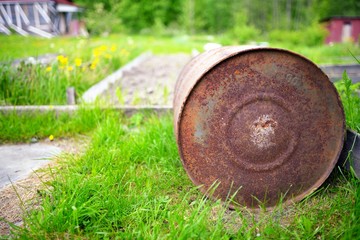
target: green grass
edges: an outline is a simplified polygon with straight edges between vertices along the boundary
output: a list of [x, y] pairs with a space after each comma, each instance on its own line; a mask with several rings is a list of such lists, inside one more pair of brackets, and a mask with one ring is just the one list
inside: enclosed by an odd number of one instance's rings
[[113, 114], [108, 111], [100, 110], [100, 108], [81, 108], [73, 113], [56, 113], [55, 111], [45, 112], [36, 112], [19, 114], [15, 112], [0, 113], [0, 144], [9, 143], [26, 142], [30, 142], [32, 138], [43, 139], [52, 135], [56, 138], [61, 137], [61, 138], [66, 137], [73, 136], [77, 134], [87, 134], [97, 126], [106, 115]]
[[10, 36], [0, 35], [0, 61], [7, 61], [22, 58], [26, 58], [31, 56], [35, 57], [49, 53], [52, 53], [65, 55], [72, 59], [76, 57], [87, 59], [91, 57], [93, 49], [103, 45], [108, 46], [115, 44], [119, 49], [126, 48], [130, 51], [137, 47], [125, 36], [119, 35], [114, 35], [107, 38], [105, 37], [84, 38], [78, 37], [56, 37], [49, 39], [31, 36], [23, 37], [15, 34]]
[[[120, 45], [114, 43], [108, 45], [102, 44], [96, 47], [86, 46], [82, 46], [82, 55], [71, 52], [71, 48], [68, 49], [69, 55], [61, 55], [54, 61], [46, 66], [21, 63], [18, 67], [14, 67], [7, 63], [0, 64], [0, 105], [62, 105], [67, 103], [66, 92], [67, 88], [74, 87], [76, 91], [78, 98], [81, 98], [82, 94], [93, 85], [125, 64], [130, 60], [139, 54], [138, 50], [126, 44]], [[86, 53], [92, 53], [87, 57]]]
[[147, 35], [130, 35], [114, 34], [107, 37], [76, 38], [72, 37], [56, 37], [51, 39], [47, 39], [29, 36], [30, 37], [24, 37], [17, 35], [5, 36], [0, 34], [0, 61], [12, 60], [19, 58], [25, 58], [31, 56], [37, 56], [49, 53], [63, 54], [71, 58], [80, 57], [86, 59], [91, 57], [91, 50], [102, 45], [110, 46], [114, 44], [119, 48], [127, 48], [129, 51], [137, 49], [141, 52], [146, 51], [151, 51], [156, 54], [185, 52], [190, 53], [192, 49], [202, 50], [203, 45], [210, 41], [216, 41], [215, 37], [199, 36], [191, 37], [187, 36], [165, 37], [159, 37]]
[[[119, 48], [124, 47], [131, 50], [138, 49], [139, 53], [145, 51], [151, 51], [157, 54], [164, 54], [184, 52], [189, 54], [194, 49], [202, 52], [204, 44], [211, 42], [217, 42], [224, 45], [234, 45], [238, 44], [237, 39], [232, 39], [226, 36], [209, 36], [205, 35], [191, 36], [186, 35], [172, 36], [131, 35], [113, 34], [106, 37], [74, 38], [75, 37], [57, 37], [50, 39], [46, 39], [35, 37], [24, 37], [17, 35], [6, 36], [0, 34], [0, 61], [12, 60], [18, 58], [42, 55], [48, 53], [52, 53], [63, 54], [71, 58], [80, 57], [86, 59], [90, 58], [92, 49], [104, 45], [108, 46], [115, 44]], [[310, 47], [306, 47], [299, 44], [295, 45], [284, 42], [270, 42], [270, 47], [276, 47], [285, 48], [300, 53], [318, 64], [331, 63], [355, 63], [356, 61], [349, 55], [349, 50], [356, 56], [360, 56], [360, 50], [355, 44], [336, 44], [332, 46], [326, 45]]]
[[39, 191], [40, 208], [35, 209], [25, 215], [23, 228], [13, 228], [14, 237], [22, 239], [61, 239], [66, 238], [107, 239], [252, 239], [257, 237], [261, 239], [328, 239], [339, 238], [350, 239], [358, 234], [360, 189], [358, 180], [350, 175], [335, 171], [327, 182], [321, 188], [301, 202], [286, 208], [280, 205], [272, 211], [253, 213], [244, 209], [230, 210], [218, 201], [209, 200], [201, 194], [188, 178], [180, 162], [173, 133], [172, 118], [169, 114], [159, 118], [155, 115], [137, 114], [127, 120], [116, 114], [103, 115], [92, 135], [92, 140], [85, 152], [80, 155], [65, 155], [59, 165], [51, 170], [52, 179], [48, 182], [44, 182], [44, 188]]
[[306, 47], [298, 45], [287, 46], [286, 44], [276, 44], [276, 43], [271, 46], [278, 47], [288, 49], [304, 56], [312, 61], [317, 64], [325, 64], [323, 65], [332, 64], [352, 64], [357, 63], [351, 55], [352, 52], [356, 56], [360, 56], [360, 48], [353, 44], [335, 44], [331, 46], [328, 45], [324, 45], [312, 47]]

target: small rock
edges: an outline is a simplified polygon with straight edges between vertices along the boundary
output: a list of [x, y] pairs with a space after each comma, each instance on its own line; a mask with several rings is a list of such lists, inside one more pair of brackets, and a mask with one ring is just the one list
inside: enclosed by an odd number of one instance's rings
[[222, 45], [217, 43], [206, 43], [204, 46], [204, 50], [207, 51], [218, 48], [222, 47]]
[[154, 91], [154, 89], [150, 87], [148, 89], [147, 87], [146, 93], [148, 94], [152, 94]]

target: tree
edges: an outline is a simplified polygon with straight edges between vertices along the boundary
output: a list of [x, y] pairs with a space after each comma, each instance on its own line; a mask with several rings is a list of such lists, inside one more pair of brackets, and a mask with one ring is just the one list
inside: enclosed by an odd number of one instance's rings
[[323, 18], [334, 16], [359, 16], [360, 12], [360, 1], [358, 0], [345, 0], [347, 1], [341, 0], [317, 0], [319, 1], [315, 1], [314, 6], [315, 11], [317, 12], [320, 19]]

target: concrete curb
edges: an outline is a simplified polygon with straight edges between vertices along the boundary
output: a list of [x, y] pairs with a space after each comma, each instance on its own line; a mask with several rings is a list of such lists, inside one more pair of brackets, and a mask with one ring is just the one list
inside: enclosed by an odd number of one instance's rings
[[[41, 112], [47, 112], [64, 113], [62, 112], [72, 113], [80, 109], [87, 109], [89, 110], [98, 108], [96, 106], [92, 106], [70, 105], [57, 105], [53, 106], [47, 105], [43, 105], [41, 106], [0, 106], [0, 113], [8, 114], [11, 113], [23, 114]], [[124, 114], [129, 116], [134, 114], [138, 112], [142, 112], [151, 111], [159, 114], [172, 112], [172, 106], [145, 105], [133, 106], [129, 106], [123, 105], [125, 106], [116, 106], [100, 107], [101, 110], [108, 110], [119, 111], [124, 112]]]
[[140, 64], [152, 55], [152, 53], [150, 52], [145, 52], [138, 57], [133, 60], [104, 79], [98, 83], [93, 86], [84, 93], [81, 99], [82, 102], [87, 103], [91, 103], [95, 101], [97, 97], [106, 92], [107, 89], [118, 80], [123, 77], [124, 72], [127, 71]]
[[360, 82], [360, 64], [331, 64], [327, 65], [319, 65], [319, 67], [329, 78], [332, 82], [334, 82], [342, 79], [342, 75], [344, 71], [345, 70], [346, 70], [349, 77], [352, 81], [353, 83]]

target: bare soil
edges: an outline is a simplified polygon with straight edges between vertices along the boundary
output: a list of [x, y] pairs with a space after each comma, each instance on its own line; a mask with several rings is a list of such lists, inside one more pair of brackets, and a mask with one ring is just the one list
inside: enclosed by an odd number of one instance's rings
[[[23, 225], [22, 217], [28, 211], [36, 208], [39, 204], [39, 194], [44, 187], [44, 183], [50, 180], [49, 169], [54, 168], [62, 155], [55, 157], [51, 163], [33, 173], [27, 178], [16, 182], [11, 185], [7, 186], [0, 190], [0, 237], [6, 235], [10, 235], [11, 224], [19, 226]], [[48, 144], [52, 144], [62, 149], [64, 154], [81, 154], [86, 148], [86, 144], [90, 141], [89, 137], [83, 136], [77, 136], [76, 138], [66, 139], [58, 139], [51, 142], [48, 140], [43, 140]]]

